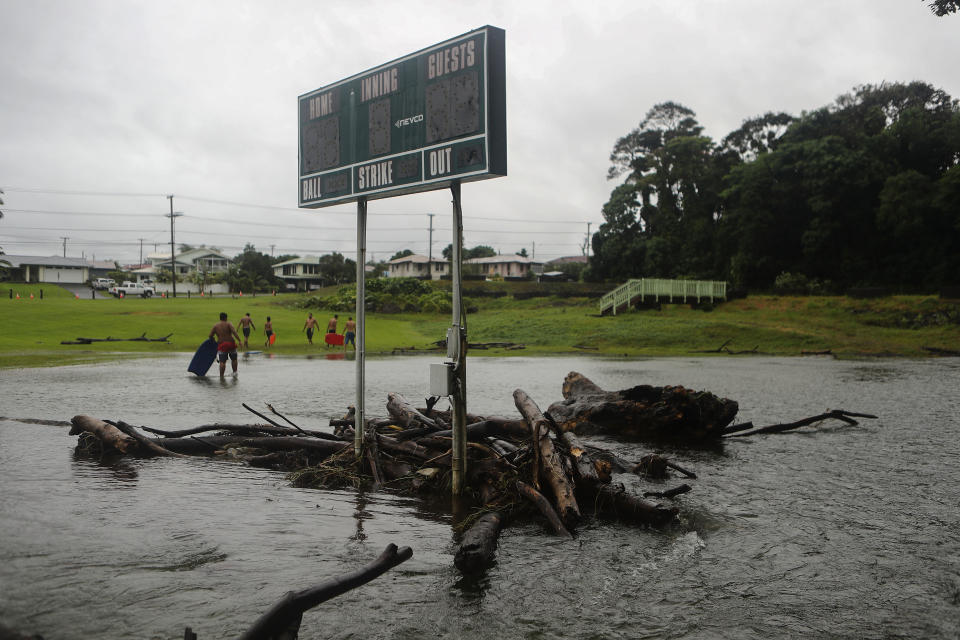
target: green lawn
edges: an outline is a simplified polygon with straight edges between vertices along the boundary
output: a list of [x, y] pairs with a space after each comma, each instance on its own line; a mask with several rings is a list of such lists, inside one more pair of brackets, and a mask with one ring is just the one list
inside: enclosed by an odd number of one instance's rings
[[[728, 350], [787, 355], [829, 349], [839, 356], [878, 355], [927, 356], [926, 346], [960, 351], [960, 304], [922, 296], [897, 296], [874, 300], [856, 300], [843, 297], [796, 297], [754, 296], [721, 304], [711, 311], [696, 310], [684, 305], [663, 305], [661, 310], [632, 311], [615, 316], [599, 317], [595, 300], [557, 296], [519, 300], [510, 297], [468, 300], [479, 309], [467, 317], [469, 342], [512, 342], [526, 345], [525, 350], [484, 349], [483, 355], [518, 355], [580, 353], [626, 356], [681, 356], [716, 349], [726, 342]], [[251, 338], [251, 349], [263, 350], [262, 326], [267, 315], [272, 317], [278, 340], [271, 350], [288, 355], [324, 351], [321, 335], [310, 348], [301, 329], [310, 310], [325, 324], [332, 311], [297, 308], [297, 294], [231, 298], [117, 299], [101, 296], [77, 299], [61, 288], [45, 284], [41, 301], [38, 286], [14, 285], [12, 300], [9, 286], [0, 285], [0, 367], [46, 366], [178, 352], [191, 352], [203, 341], [223, 310], [234, 323], [249, 311], [257, 328]], [[367, 314], [367, 354], [388, 353], [396, 349], [424, 349], [444, 336], [451, 319], [448, 314]], [[135, 337], [145, 334], [149, 339], [170, 334], [170, 342], [116, 342], [61, 346], [61, 341], [78, 338]], [[338, 312], [343, 323], [351, 312]]]

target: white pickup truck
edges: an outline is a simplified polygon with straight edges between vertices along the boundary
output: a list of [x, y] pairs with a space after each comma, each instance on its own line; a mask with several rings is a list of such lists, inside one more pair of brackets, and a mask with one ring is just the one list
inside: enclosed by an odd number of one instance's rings
[[146, 298], [153, 296], [155, 293], [155, 288], [139, 283], [125, 281], [120, 285], [109, 288], [109, 292], [116, 297], [124, 297], [134, 295]]

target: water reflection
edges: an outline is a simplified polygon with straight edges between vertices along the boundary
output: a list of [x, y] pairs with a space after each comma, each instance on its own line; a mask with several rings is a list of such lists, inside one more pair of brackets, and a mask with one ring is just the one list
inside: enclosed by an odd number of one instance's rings
[[356, 491], [354, 502], [356, 506], [352, 515], [356, 522], [356, 528], [354, 534], [350, 536], [350, 540], [361, 542], [366, 540], [367, 536], [364, 532], [363, 527], [364, 520], [370, 520], [373, 516], [366, 510], [367, 504], [366, 492], [361, 489]]
[[[103, 471], [109, 472], [111, 478], [128, 484], [137, 482], [139, 475], [137, 467], [127, 458], [115, 453], [102, 455], [76, 449], [73, 453], [74, 472], [77, 476], [86, 478], [91, 477], [103, 476]], [[117, 487], [122, 488], [126, 486], [122, 484]]]

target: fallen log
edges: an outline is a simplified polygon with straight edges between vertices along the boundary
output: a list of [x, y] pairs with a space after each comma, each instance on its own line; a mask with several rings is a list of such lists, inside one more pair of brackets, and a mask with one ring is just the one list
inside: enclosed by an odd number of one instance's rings
[[470, 574], [479, 572], [490, 566], [495, 560], [497, 543], [502, 527], [504, 518], [500, 512], [488, 512], [479, 517], [464, 534], [455, 554], [454, 559], [455, 566], [463, 573]]
[[534, 401], [522, 389], [516, 389], [513, 394], [515, 404], [529, 425], [533, 436], [534, 451], [539, 452], [538, 461], [538, 471], [543, 473], [554, 495], [560, 519], [567, 527], [572, 527], [579, 521], [581, 514], [573, 489], [563, 468], [563, 463], [550, 438], [550, 423], [544, 416]]
[[308, 430], [297, 431], [286, 427], [277, 427], [265, 425], [245, 425], [213, 424], [175, 431], [158, 429], [144, 426], [139, 428], [150, 433], [168, 438], [179, 438], [201, 433], [218, 431], [234, 433], [240, 435], [255, 436], [264, 434], [278, 436], [307, 435], [318, 438], [341, 442], [345, 440], [331, 433]]
[[239, 639], [244, 640], [271, 640], [285, 634], [291, 634], [281, 637], [296, 638], [303, 613], [320, 604], [369, 582], [412, 557], [411, 547], [398, 548], [390, 543], [379, 557], [361, 569], [329, 580], [313, 587], [297, 592], [289, 592], [253, 624]]
[[653, 492], [655, 491], [644, 492], [643, 497], [671, 498], [691, 491], [691, 487], [685, 483], [674, 488], [666, 490], [662, 492]]
[[387, 409], [391, 416], [402, 426], [408, 427], [414, 424], [435, 428], [437, 428], [436, 422], [422, 413], [411, 405], [399, 394], [391, 391], [388, 395]]
[[154, 440], [150, 440], [141, 434], [132, 426], [122, 421], [112, 422], [107, 422], [113, 425], [127, 435], [135, 439], [140, 446], [141, 453], [149, 452], [159, 456], [185, 458], [189, 456], [175, 452], [169, 450], [159, 444]]
[[521, 495], [531, 501], [548, 521], [558, 535], [572, 539], [573, 537], [566, 528], [558, 515], [549, 502], [542, 494], [531, 486], [519, 480], [516, 483], [516, 487]]
[[92, 435], [104, 445], [123, 453], [136, 453], [138, 445], [137, 441], [116, 427], [105, 422], [85, 415], [76, 415], [71, 420], [72, 427], [68, 435], [77, 435], [82, 432], [86, 432]]
[[674, 519], [679, 511], [676, 507], [666, 507], [638, 498], [627, 493], [622, 485], [615, 486], [604, 485], [597, 488], [595, 505], [599, 511], [629, 522], [637, 522], [658, 527], [662, 527]]
[[[594, 487], [602, 482], [597, 468], [586, 449], [586, 448], [573, 433], [573, 432], [560, 432], [560, 439], [564, 444], [573, 462], [573, 467], [578, 488], [583, 487]], [[606, 481], [609, 482], [609, 474], [607, 474]]]
[[579, 434], [602, 432], [631, 438], [672, 440], [691, 443], [715, 440], [721, 437], [723, 430], [736, 416], [738, 405], [735, 401], [718, 397], [708, 392], [696, 392], [680, 386], [655, 387], [648, 385], [639, 385], [629, 389], [611, 392], [606, 391], [578, 372], [570, 372], [565, 378], [562, 389], [564, 400], [551, 405], [547, 411], [564, 431], [574, 431]]
[[861, 413], [850, 412], [842, 409], [838, 409], [800, 420], [791, 423], [777, 424], [759, 427], [750, 431], [743, 431], [739, 429], [730, 430], [724, 433], [724, 437], [742, 437], [768, 433], [777, 433], [813, 424], [828, 419], [837, 419], [849, 425], [855, 425], [860, 424], [853, 418], [858, 417], [872, 419], [877, 419], [876, 415]]

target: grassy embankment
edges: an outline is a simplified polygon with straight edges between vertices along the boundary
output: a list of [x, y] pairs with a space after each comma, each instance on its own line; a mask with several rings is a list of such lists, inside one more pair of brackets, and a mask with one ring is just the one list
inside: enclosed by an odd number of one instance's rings
[[[663, 304], [662, 309], [623, 313], [615, 317], [597, 317], [596, 299], [554, 296], [519, 300], [509, 296], [468, 300], [479, 308], [468, 316], [469, 341], [525, 343], [526, 349], [514, 351], [495, 349], [472, 352], [476, 355], [541, 355], [571, 353], [628, 356], [685, 356], [718, 348], [729, 339], [728, 350], [784, 355], [829, 349], [838, 356], [883, 355], [917, 357], [929, 355], [922, 347], [960, 350], [960, 303], [919, 296], [900, 296], [871, 300], [857, 300], [844, 297], [796, 297], [754, 296], [725, 303], [708, 312], [681, 305]], [[249, 311], [257, 328], [251, 340], [251, 349], [264, 350], [262, 327], [265, 317], [271, 315], [279, 340], [270, 350], [282, 354], [324, 353], [321, 335], [310, 348], [301, 329], [309, 309], [298, 308], [296, 294], [234, 298], [122, 299], [77, 299], [60, 288], [44, 284], [44, 300], [39, 299], [37, 286], [13, 285], [21, 300], [9, 299], [9, 286], [0, 285], [0, 367], [52, 366], [176, 352], [192, 352], [206, 336], [222, 310], [235, 322]], [[426, 349], [432, 342], [442, 338], [451, 318], [446, 314], [367, 314], [367, 353], [388, 353], [398, 348]], [[114, 337], [129, 338], [145, 334], [150, 338], [172, 334], [169, 342], [105, 342], [88, 345], [60, 345], [61, 340]], [[332, 312], [312, 309], [323, 325]], [[351, 312], [338, 312], [342, 323]]]

